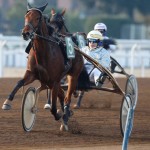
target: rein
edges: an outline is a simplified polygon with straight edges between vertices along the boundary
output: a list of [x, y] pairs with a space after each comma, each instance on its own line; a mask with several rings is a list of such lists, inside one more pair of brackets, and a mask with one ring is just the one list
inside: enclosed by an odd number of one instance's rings
[[35, 60], [37, 65], [39, 64], [37, 58], [35, 46], [34, 45], [32, 40], [32, 45], [34, 53]]
[[65, 23], [63, 23], [57, 22], [61, 24], [61, 29], [60, 27], [58, 33], [62, 28], [63, 27], [64, 27], [66, 31], [66, 32], [70, 32], [69, 31], [66, 26]]
[[46, 41], [55, 43], [59, 45], [60, 43], [60, 41], [58, 42], [50, 38], [47, 38], [38, 34], [34, 32], [33, 33], [33, 37], [34, 35]]

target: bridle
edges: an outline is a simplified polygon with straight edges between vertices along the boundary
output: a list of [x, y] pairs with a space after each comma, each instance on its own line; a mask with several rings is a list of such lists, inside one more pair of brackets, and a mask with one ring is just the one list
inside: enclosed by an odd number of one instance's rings
[[[52, 18], [50, 19], [50, 22], [53, 24], [53, 23], [56, 24], [58, 26], [58, 31], [57, 31], [59, 33], [61, 31], [62, 27], [64, 27], [66, 31], [66, 32], [69, 32], [66, 26], [64, 21], [64, 18], [59, 13], [58, 14], [55, 13], [55, 14], [52, 15]], [[55, 19], [53, 20], [53, 18]], [[54, 18], [55, 17], [55, 18]]]
[[25, 22], [25, 26], [23, 27], [29, 26], [29, 27], [31, 30], [32, 31], [28, 33], [30, 37], [31, 40], [34, 36], [34, 33], [37, 33], [39, 30], [41, 26], [42, 20], [42, 12], [40, 10], [36, 9], [31, 9], [29, 10], [28, 10], [25, 16], [32, 10], [37, 10], [38, 11], [40, 15], [38, 23], [36, 27], [34, 27], [32, 21], [28, 22]]
[[[33, 40], [35, 37], [35, 36], [49, 42], [53, 42], [54, 43], [59, 44], [59, 40], [58, 42], [52, 38], [51, 37], [47, 37], [49, 38], [43, 36], [41, 33], [40, 29], [42, 22], [42, 16], [43, 16], [41, 11], [38, 9], [33, 8], [29, 10], [28, 10], [25, 16], [32, 10], [37, 10], [39, 12], [40, 16], [39, 21], [36, 27], [34, 27], [32, 21], [30, 22], [25, 22], [25, 24], [24, 29], [26, 26], [30, 26], [28, 27], [33, 31], [26, 33], [27, 35], [28, 34], [30, 39], [31, 39], [32, 42]], [[24, 36], [24, 33], [22, 33], [23, 34]]]

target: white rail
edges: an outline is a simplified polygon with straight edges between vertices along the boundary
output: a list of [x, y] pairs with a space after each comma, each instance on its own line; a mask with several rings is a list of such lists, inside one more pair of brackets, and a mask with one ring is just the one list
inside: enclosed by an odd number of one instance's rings
[[[148, 69], [150, 69], [150, 40], [119, 40], [118, 38], [117, 43], [117, 50], [113, 52], [112, 51], [112, 55], [122, 66], [123, 67], [129, 69], [129, 70], [131, 74], [135, 74], [135, 70], [139, 68], [141, 75], [139, 76], [144, 77], [146, 73], [147, 68]], [[26, 58], [27, 54], [25, 53], [25, 49], [28, 43], [29, 42], [24, 41], [21, 36], [4, 36], [0, 35], [0, 77], [1, 77], [5, 76], [3, 72], [5, 68], [17, 68], [25, 69], [27, 60]]]

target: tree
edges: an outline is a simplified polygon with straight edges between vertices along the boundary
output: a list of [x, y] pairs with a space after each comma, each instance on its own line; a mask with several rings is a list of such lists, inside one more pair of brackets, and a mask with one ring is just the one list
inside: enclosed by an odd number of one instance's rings
[[20, 34], [20, 30], [22, 29], [24, 20], [24, 16], [27, 9], [26, 8], [26, 2], [20, 1], [21, 0], [16, 0], [15, 5], [11, 8], [9, 9], [11, 10], [8, 10], [7, 14], [6, 18], [7, 16], [7, 20], [10, 24], [9, 25], [9, 31], [13, 33], [11, 34]]
[[124, 13], [128, 14], [129, 17], [133, 19], [134, 14], [134, 10], [137, 9], [141, 14], [145, 15], [149, 15], [150, 13], [150, 8], [149, 10], [150, 2], [149, 0], [93, 0], [95, 1], [91, 0], [82, 0], [81, 2], [86, 8], [88, 12], [92, 10], [92, 9], [96, 9], [98, 14], [99, 11], [99, 13], [101, 12], [111, 15], [109, 14], [113, 15], [113, 14], [115, 15], [120, 13]]

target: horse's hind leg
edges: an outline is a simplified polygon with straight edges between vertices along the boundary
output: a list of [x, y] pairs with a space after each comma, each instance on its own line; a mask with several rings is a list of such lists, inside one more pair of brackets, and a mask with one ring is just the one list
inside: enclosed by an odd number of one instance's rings
[[50, 109], [51, 107], [51, 90], [49, 89], [47, 89], [47, 102], [44, 106], [44, 109]]
[[3, 104], [2, 109], [5, 110], [10, 110], [11, 108], [11, 102], [13, 101], [14, 97], [17, 92], [21, 87], [33, 82], [35, 79], [31, 72], [27, 70], [25, 74], [23, 79], [19, 80], [18, 82], [8, 97]]
[[79, 94], [78, 99], [76, 103], [73, 107], [76, 109], [80, 108], [81, 103], [84, 93], [83, 89], [82, 91], [79, 91]]

